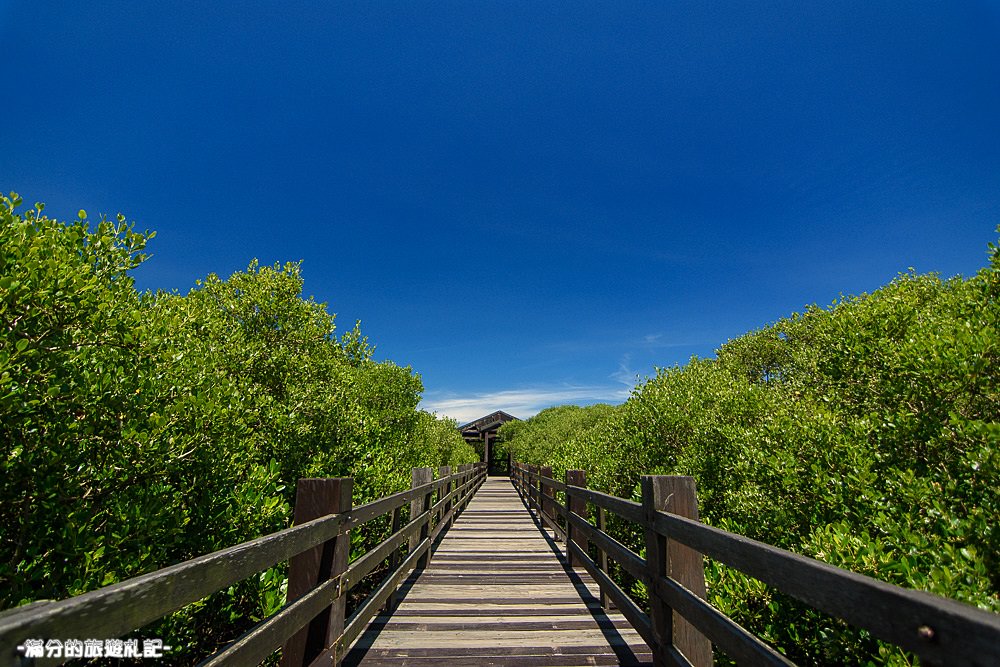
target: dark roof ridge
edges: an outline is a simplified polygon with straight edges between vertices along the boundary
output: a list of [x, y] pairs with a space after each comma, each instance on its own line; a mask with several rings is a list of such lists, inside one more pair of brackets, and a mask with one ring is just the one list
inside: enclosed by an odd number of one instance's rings
[[505, 421], [519, 420], [518, 418], [502, 410], [497, 410], [460, 426], [458, 428], [463, 431], [467, 429], [475, 426], [481, 423], [491, 423], [498, 420]]

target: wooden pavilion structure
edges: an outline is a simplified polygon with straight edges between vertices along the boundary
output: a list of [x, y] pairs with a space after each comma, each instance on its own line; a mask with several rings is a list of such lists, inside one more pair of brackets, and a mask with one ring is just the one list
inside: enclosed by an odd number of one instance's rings
[[482, 446], [482, 462], [487, 463], [489, 474], [507, 474], [510, 468], [509, 456], [500, 461], [494, 454], [492, 444], [500, 427], [505, 423], [519, 419], [503, 411], [497, 411], [460, 426], [459, 429], [464, 439], [478, 448]]

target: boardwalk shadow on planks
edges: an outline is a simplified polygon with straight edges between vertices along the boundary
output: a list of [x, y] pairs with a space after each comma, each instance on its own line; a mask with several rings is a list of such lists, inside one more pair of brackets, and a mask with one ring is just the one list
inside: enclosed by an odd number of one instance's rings
[[465, 666], [564, 665], [651, 665], [649, 648], [621, 615], [601, 608], [596, 585], [587, 574], [570, 569], [554, 541], [541, 528], [506, 478], [489, 478], [454, 525], [440, 541], [427, 569], [412, 574], [401, 587], [399, 608], [390, 616], [382, 615], [373, 620], [345, 658], [344, 666], [421, 665]]

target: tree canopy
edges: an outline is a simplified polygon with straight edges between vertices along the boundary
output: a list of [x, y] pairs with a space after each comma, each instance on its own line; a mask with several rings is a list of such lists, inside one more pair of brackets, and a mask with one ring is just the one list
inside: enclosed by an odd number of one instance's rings
[[[460, 464], [477, 460], [452, 423], [417, 409], [423, 384], [410, 368], [376, 360], [359, 324], [339, 336], [326, 305], [303, 297], [300, 265], [250, 266], [225, 280], [210, 274], [187, 294], [138, 292], [129, 273], [142, 262], [152, 233], [139, 233], [123, 217], [91, 223], [82, 210], [77, 221], [63, 222], [47, 217], [41, 204], [20, 213], [16, 194], [0, 199], [0, 449], [0, 608], [43, 598], [68, 597], [290, 526], [296, 479], [311, 476], [354, 476], [356, 504], [409, 487], [411, 467]], [[284, 572], [279, 567], [166, 619], [160, 631], [184, 651], [206, 653], [284, 602]], [[357, 540], [378, 540], [375, 531]]]

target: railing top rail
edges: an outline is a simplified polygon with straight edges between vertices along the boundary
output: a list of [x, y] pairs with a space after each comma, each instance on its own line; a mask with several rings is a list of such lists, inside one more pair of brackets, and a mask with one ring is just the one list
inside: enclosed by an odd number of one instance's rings
[[636, 502], [594, 490], [582, 487], [570, 486], [567, 492], [569, 495], [579, 497], [597, 506], [605, 509], [625, 519], [644, 526], [646, 521], [642, 505]]
[[[273, 566], [334, 537], [342, 531], [347, 519], [346, 514], [334, 514], [146, 574], [60, 601], [41, 601], [7, 611], [0, 619], [0, 655], [12, 655], [18, 641], [30, 636], [117, 637]], [[8, 640], [16, 643], [7, 647]]]
[[347, 513], [349, 518], [349, 528], [353, 528], [405, 505], [411, 501], [415, 500], [428, 493], [432, 492], [453, 481], [460, 481], [476, 472], [476, 467], [471, 469], [451, 474], [421, 485], [387, 496], [353, 508]]

